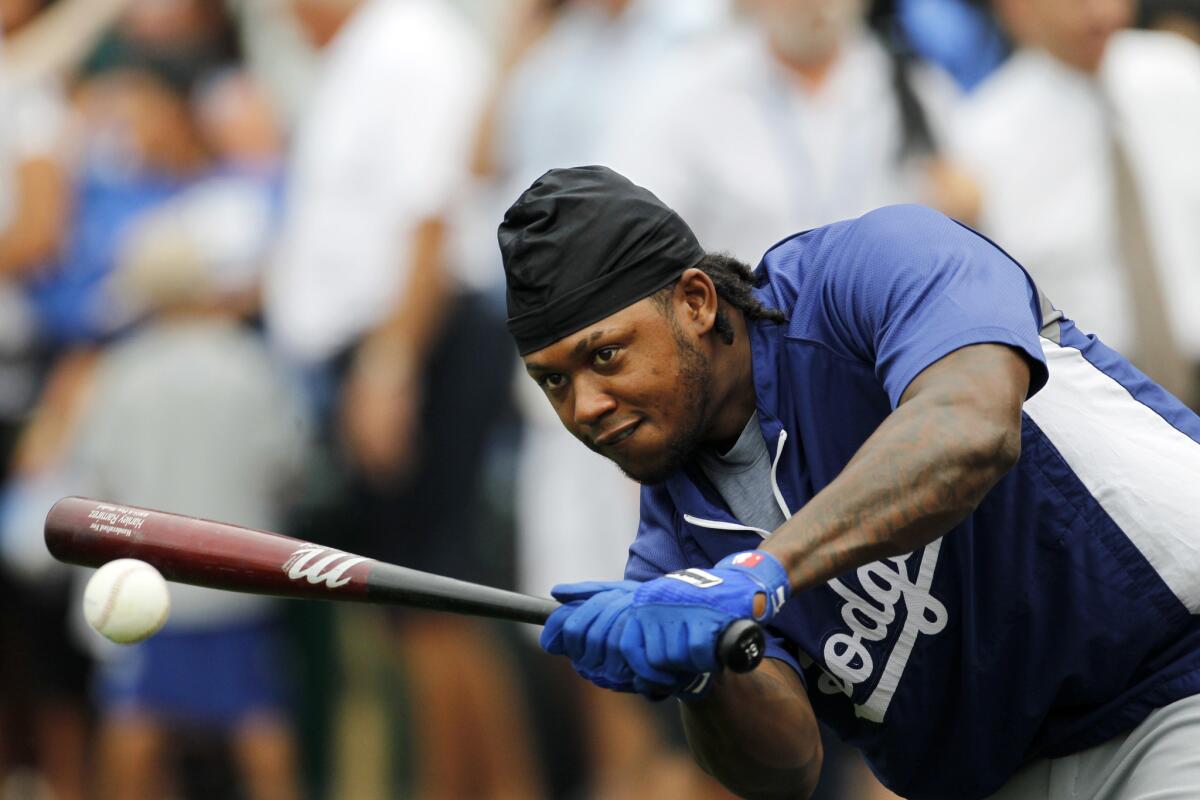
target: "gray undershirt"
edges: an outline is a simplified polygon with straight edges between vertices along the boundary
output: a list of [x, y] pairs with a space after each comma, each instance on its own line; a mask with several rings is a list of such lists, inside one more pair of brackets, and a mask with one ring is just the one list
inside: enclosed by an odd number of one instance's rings
[[735, 444], [728, 452], [721, 454], [712, 448], [702, 449], [697, 455], [698, 464], [739, 521], [746, 525], [771, 532], [783, 524], [785, 518], [774, 497], [771, 478], [771, 459], [755, 413], [750, 418]]

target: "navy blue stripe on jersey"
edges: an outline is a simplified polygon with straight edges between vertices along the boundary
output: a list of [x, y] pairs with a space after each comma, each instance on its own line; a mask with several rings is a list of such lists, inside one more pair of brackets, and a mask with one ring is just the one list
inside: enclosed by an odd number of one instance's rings
[[1076, 349], [1089, 363], [1125, 388], [1135, 400], [1151, 409], [1178, 430], [1200, 444], [1200, 417], [1141, 372], [1119, 353], [1104, 345], [1095, 337], [1081, 332], [1070, 320], [1063, 323], [1058, 343], [1062, 346]]

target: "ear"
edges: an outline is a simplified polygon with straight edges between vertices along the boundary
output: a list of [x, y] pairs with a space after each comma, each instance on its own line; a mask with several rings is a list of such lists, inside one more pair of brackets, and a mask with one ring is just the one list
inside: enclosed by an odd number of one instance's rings
[[676, 318], [681, 327], [691, 331], [698, 337], [702, 337], [713, 329], [719, 304], [719, 297], [715, 286], [710, 276], [699, 268], [689, 268], [682, 273], [675, 287]]

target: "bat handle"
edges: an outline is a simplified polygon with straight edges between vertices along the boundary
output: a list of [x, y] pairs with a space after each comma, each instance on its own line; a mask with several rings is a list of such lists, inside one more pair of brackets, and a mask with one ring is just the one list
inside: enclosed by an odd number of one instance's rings
[[736, 673], [745, 673], [754, 670], [761, 662], [765, 654], [765, 637], [762, 628], [751, 619], [742, 619], [730, 623], [721, 634], [717, 646], [718, 659], [724, 667]]

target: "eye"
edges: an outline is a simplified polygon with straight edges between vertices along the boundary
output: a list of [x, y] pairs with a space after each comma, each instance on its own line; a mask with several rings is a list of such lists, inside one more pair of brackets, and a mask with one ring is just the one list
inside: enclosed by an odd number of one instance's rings
[[544, 391], [552, 392], [558, 389], [565, 385], [566, 381], [565, 376], [560, 373], [547, 373], [538, 378], [537, 383]]
[[616, 356], [618, 349], [616, 346], [608, 346], [596, 350], [593, 355], [593, 362], [599, 366], [610, 364]]

